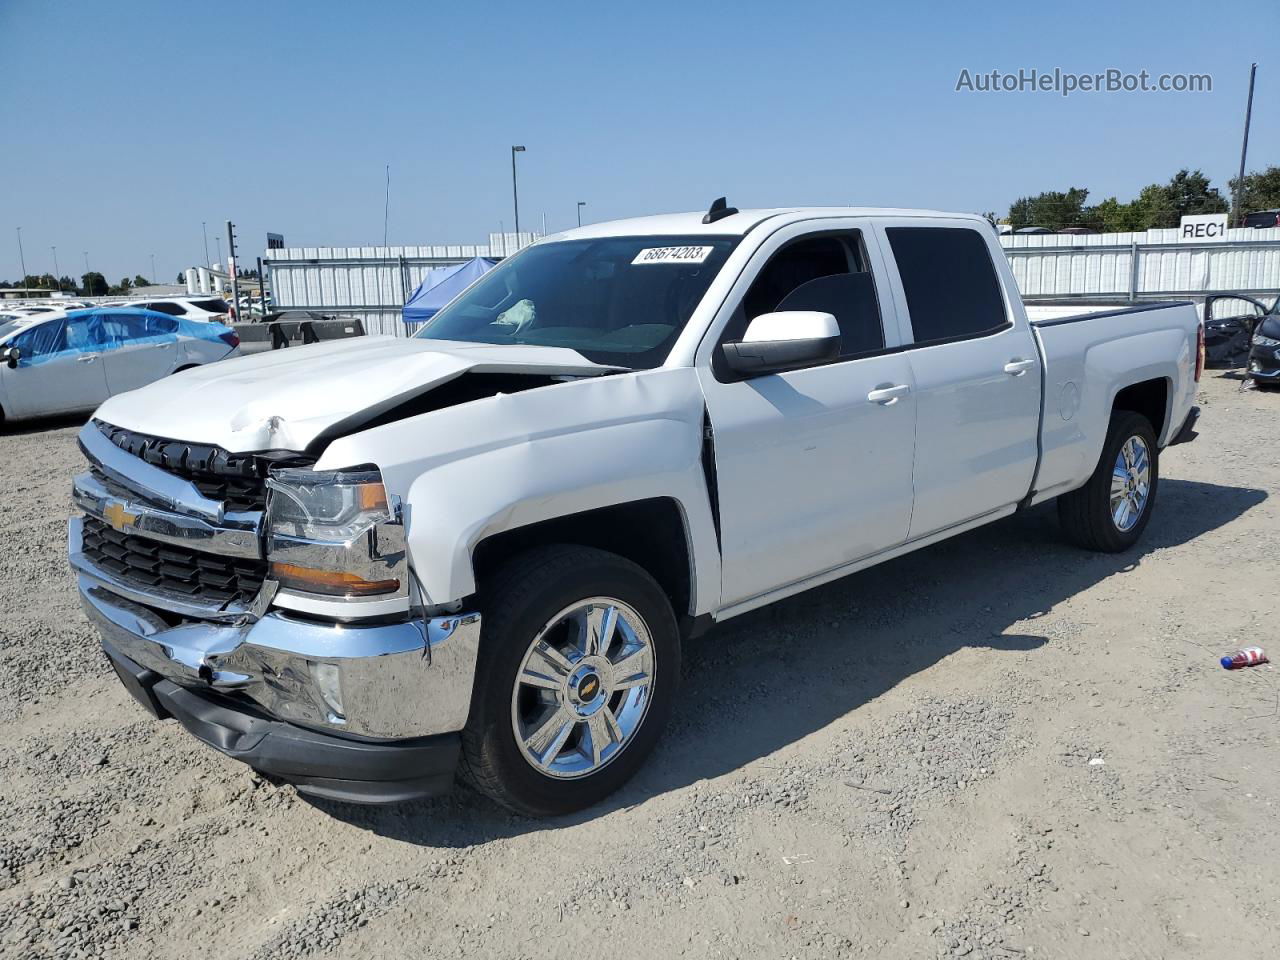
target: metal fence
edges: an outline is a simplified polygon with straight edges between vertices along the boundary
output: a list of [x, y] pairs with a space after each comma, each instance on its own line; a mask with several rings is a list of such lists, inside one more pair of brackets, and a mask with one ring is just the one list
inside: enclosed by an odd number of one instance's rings
[[537, 234], [491, 234], [489, 244], [480, 245], [329, 247], [289, 248], [269, 251], [263, 261], [269, 271], [268, 283], [274, 309], [303, 309], [359, 317], [368, 333], [406, 336], [414, 331], [402, 321], [402, 306], [422, 281], [427, 272], [438, 267], [465, 263], [476, 257], [502, 258], [535, 241]]
[[[1231, 229], [1225, 242], [1177, 243], [1177, 230], [1091, 235], [1008, 235], [1000, 237], [1023, 296], [1030, 301], [1065, 298], [1146, 300], [1179, 297], [1199, 299], [1214, 293], [1238, 293], [1260, 296], [1280, 295], [1280, 229]], [[359, 317], [368, 332], [405, 336], [414, 330], [401, 319], [403, 305], [431, 268], [459, 264], [478, 256], [501, 258], [534, 241], [536, 234], [490, 234], [490, 243], [482, 245], [298, 248], [269, 251], [269, 284], [276, 309], [306, 309]]]
[[1178, 297], [1201, 299], [1210, 294], [1233, 293], [1261, 296], [1280, 294], [1280, 228], [1231, 230], [1223, 242], [1179, 243], [1176, 229], [1080, 236], [1057, 234], [1001, 236], [1001, 241], [1020, 289], [1025, 299], [1082, 298], [1144, 300]]

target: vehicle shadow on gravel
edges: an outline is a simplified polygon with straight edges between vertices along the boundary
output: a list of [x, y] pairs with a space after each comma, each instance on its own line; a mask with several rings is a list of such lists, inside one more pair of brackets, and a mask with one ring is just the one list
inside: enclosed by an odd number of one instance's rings
[[[735, 619], [686, 644], [682, 689], [671, 725], [658, 748], [631, 783], [605, 802], [574, 816], [541, 821], [526, 820], [461, 787], [450, 797], [382, 809], [308, 800], [327, 814], [377, 834], [416, 844], [455, 847], [588, 821], [705, 779], [718, 777], [781, 749], [822, 728], [965, 647], [981, 647], [1021, 657], [1052, 640], [1021, 629], [1063, 601], [1108, 578], [1131, 571], [1153, 552], [1175, 547], [1229, 523], [1267, 498], [1263, 490], [1162, 478], [1157, 509], [1141, 542], [1132, 551], [1118, 555], [1087, 553], [1065, 542], [1050, 503]], [[1011, 658], [1009, 670], [1023, 668]]]
[[33, 419], [13, 421], [0, 421], [0, 436], [9, 436], [35, 434], [43, 433], [55, 430], [81, 427], [87, 422], [88, 416], [81, 414], [72, 414], [42, 417]]

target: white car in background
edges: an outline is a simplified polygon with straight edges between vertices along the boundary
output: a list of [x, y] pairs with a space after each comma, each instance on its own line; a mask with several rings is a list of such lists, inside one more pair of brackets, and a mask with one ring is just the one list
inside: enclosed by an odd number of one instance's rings
[[117, 307], [40, 313], [26, 316], [0, 315], [0, 422], [49, 415], [91, 411], [109, 397], [147, 384], [179, 371], [239, 355], [239, 338], [232, 329], [217, 324], [190, 321], [148, 311]]
[[199, 296], [195, 297], [175, 297], [133, 301], [125, 305], [134, 308], [152, 310], [172, 316], [199, 322], [230, 323], [231, 307], [227, 301], [215, 296]]

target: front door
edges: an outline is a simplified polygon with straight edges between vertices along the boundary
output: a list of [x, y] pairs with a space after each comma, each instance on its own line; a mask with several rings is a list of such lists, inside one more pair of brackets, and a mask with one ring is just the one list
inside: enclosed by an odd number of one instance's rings
[[[785, 229], [760, 248], [726, 303], [727, 318], [707, 363], [698, 365], [712, 428], [723, 553], [722, 607], [745, 602], [900, 544], [907, 536], [912, 504], [915, 406], [910, 365], [904, 354], [892, 352], [899, 338], [891, 301], [877, 293], [876, 271], [883, 269], [874, 238], [868, 246], [858, 229], [831, 229], [815, 234], [811, 223]], [[739, 338], [751, 319], [765, 312], [812, 309], [836, 315], [843, 345], [837, 362], [735, 382], [719, 364], [719, 343]]]
[[25, 331], [9, 343], [20, 350], [17, 368], [6, 370], [6, 391], [16, 416], [27, 417], [95, 409], [107, 396], [107, 385], [101, 357], [101, 337], [96, 317], [90, 313], [45, 322]]

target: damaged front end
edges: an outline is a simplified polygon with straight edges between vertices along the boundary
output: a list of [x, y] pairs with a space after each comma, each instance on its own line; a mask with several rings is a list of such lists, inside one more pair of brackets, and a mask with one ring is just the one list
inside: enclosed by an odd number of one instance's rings
[[[407, 558], [398, 504], [388, 497], [376, 472], [317, 473], [297, 454], [242, 455], [90, 422], [79, 439], [92, 468], [74, 480], [73, 497], [82, 514], [69, 522], [68, 547], [84, 610], [102, 635], [103, 648], [127, 688], [154, 716], [174, 716], [205, 743], [314, 794], [370, 802], [399, 800], [448, 788], [458, 733], [467, 718], [479, 638], [479, 615], [453, 611], [419, 617], [409, 615]], [[318, 618], [301, 611], [309, 597], [342, 602], [347, 618]], [[360, 618], [361, 603], [396, 604], [398, 612]], [[429, 770], [405, 761], [419, 754], [443, 766]]]

